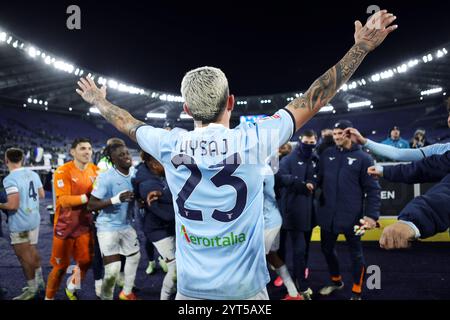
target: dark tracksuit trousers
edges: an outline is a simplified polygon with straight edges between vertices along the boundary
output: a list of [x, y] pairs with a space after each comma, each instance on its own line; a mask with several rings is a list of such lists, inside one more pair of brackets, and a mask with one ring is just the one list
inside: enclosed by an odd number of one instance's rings
[[306, 291], [309, 287], [309, 282], [305, 275], [305, 271], [308, 266], [309, 250], [312, 232], [312, 231], [307, 232], [281, 229], [280, 232], [280, 246], [278, 254], [283, 261], [286, 261], [286, 247], [287, 239], [290, 239], [290, 244], [292, 248], [293, 260], [293, 275], [296, 282], [297, 287], [301, 292]]
[[[350, 253], [352, 265], [352, 272], [353, 284], [352, 291], [356, 293], [361, 293], [365, 272], [365, 263], [362, 245], [360, 236], [356, 236], [353, 232], [344, 233], [344, 234]], [[330, 274], [333, 281], [342, 281], [338, 259], [335, 247], [338, 235], [331, 232], [326, 231], [322, 229], [321, 232], [321, 248], [327, 262]]]

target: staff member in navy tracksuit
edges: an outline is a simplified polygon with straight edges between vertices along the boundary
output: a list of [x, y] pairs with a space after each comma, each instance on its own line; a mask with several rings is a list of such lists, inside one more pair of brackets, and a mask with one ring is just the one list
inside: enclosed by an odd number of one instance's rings
[[423, 195], [415, 198], [402, 210], [398, 217], [398, 222], [384, 229], [380, 242], [381, 248], [390, 249], [405, 248], [409, 246], [410, 242], [415, 239], [431, 237], [437, 233], [447, 230], [450, 226], [450, 151], [442, 155], [434, 155], [412, 163], [407, 165], [388, 166], [384, 167], [375, 166], [368, 168], [368, 173], [374, 176], [379, 177], [383, 176], [386, 179], [393, 182], [415, 183], [434, 182], [440, 182]]
[[175, 250], [175, 216], [172, 199], [172, 195], [168, 187], [165, 177], [164, 168], [157, 160], [147, 153], [142, 152], [141, 157], [143, 161], [138, 167], [133, 184], [135, 193], [140, 199], [145, 201], [144, 231], [145, 237], [151, 241], [167, 264], [168, 271], [163, 281], [160, 298], [163, 300], [168, 300], [172, 294], [176, 292], [176, 273]]
[[298, 289], [305, 300], [310, 300], [313, 292], [309, 287], [306, 271], [307, 267], [309, 248], [314, 221], [313, 193], [317, 183], [316, 167], [318, 159], [313, 151], [316, 146], [317, 140], [317, 134], [312, 130], [307, 130], [301, 135], [299, 143], [296, 149], [290, 154], [283, 158], [280, 164], [280, 169], [276, 177], [281, 187], [281, 198], [280, 202], [283, 221], [281, 234], [284, 239], [289, 237], [293, 250], [293, 255], [294, 275], [297, 283]]
[[352, 299], [361, 299], [362, 284], [365, 272], [365, 264], [360, 236], [355, 235], [353, 228], [363, 219], [365, 229], [374, 228], [379, 217], [379, 212], [381, 204], [379, 183], [367, 173], [367, 169], [373, 165], [373, 159], [357, 145], [353, 144], [349, 136], [345, 135], [343, 130], [352, 126], [351, 121], [343, 120], [335, 124], [332, 135], [337, 146], [326, 149], [322, 154], [319, 161], [319, 184], [322, 190], [318, 206], [317, 221], [321, 229], [321, 247], [326, 259], [331, 276], [332, 284], [319, 290], [321, 295], [328, 295], [344, 286], [340, 272], [335, 246], [339, 234], [344, 234], [351, 253], [353, 282], [352, 293]]

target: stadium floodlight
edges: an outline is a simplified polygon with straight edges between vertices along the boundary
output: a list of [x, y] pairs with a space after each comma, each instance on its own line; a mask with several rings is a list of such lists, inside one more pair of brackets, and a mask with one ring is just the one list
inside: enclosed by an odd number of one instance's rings
[[33, 103], [36, 104], [38, 103], [38, 100], [37, 99], [33, 99]]
[[403, 73], [407, 71], [408, 70], [408, 66], [405, 64], [400, 65], [402, 66], [397, 67], [397, 69], [396, 69], [398, 73]]
[[27, 101], [28, 103], [32, 103], [33, 102], [32, 98], [28, 98]]
[[117, 81], [116, 81], [112, 79], [111, 78], [108, 82], [108, 86], [113, 89], [117, 89], [118, 88], [118, 84]]
[[46, 102], [45, 100], [44, 105], [47, 106], [48, 104], [47, 100]]
[[444, 49], [443, 47], [442, 52], [443, 50], [444, 54], [447, 54], [448, 52], [445, 47]]
[[28, 104], [23, 104], [23, 107], [26, 107], [27, 105]]
[[18, 47], [18, 40], [17, 40], [13, 43], [13, 47], [16, 48]]
[[73, 110], [72, 107], [69, 107], [69, 111], [72, 111]]
[[371, 80], [372, 78], [372, 81], [376, 82], [380, 81], [381, 77], [379, 73], [372, 75]]
[[182, 119], [192, 119], [192, 117], [184, 112], [181, 112], [179, 118]]
[[41, 105], [44, 103], [42, 102], [44, 101], [40, 100], [37, 102]]
[[11, 35], [6, 42], [8, 43], [6, 44], [10, 44], [13, 38], [12, 37]]
[[36, 57], [37, 53], [35, 48], [34, 47], [30, 47], [29, 46], [28, 51], [29, 56], [33, 58]]
[[166, 119], [167, 115], [164, 113], [154, 113], [150, 112], [146, 114], [147, 118], [160, 119]]
[[45, 111], [48, 111], [48, 107], [45, 107]]
[[320, 109], [319, 112], [330, 112], [334, 111], [334, 107], [330, 104], [329, 104], [325, 106]]
[[364, 107], [370, 106], [373, 103], [369, 100], [365, 101], [364, 101], [353, 103], [349, 103], [348, 106], [349, 109]]
[[96, 107], [90, 107], [89, 110], [90, 113], [96, 114], [100, 114], [100, 112], [98, 108]]
[[436, 54], [436, 57], [439, 58], [443, 57], [445, 54], [443, 51], [439, 50], [438, 50]]
[[436, 87], [438, 88], [433, 88], [428, 90], [422, 91], [421, 92], [421, 96], [430, 95], [442, 92], [443, 89], [440, 87]]
[[0, 35], [0, 41], [5, 42], [8, 36], [5, 32], [1, 32]]

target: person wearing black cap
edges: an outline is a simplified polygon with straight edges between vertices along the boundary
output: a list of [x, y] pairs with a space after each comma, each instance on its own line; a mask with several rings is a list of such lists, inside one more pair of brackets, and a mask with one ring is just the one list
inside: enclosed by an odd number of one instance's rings
[[393, 126], [390, 131], [389, 136], [389, 137], [381, 142], [383, 144], [389, 145], [398, 148], [402, 149], [403, 148], [409, 148], [409, 144], [407, 140], [401, 138], [400, 133], [400, 128], [397, 126]]
[[319, 201], [316, 219], [321, 229], [321, 246], [328, 265], [332, 283], [320, 290], [320, 295], [330, 295], [333, 291], [342, 289], [344, 285], [340, 272], [335, 246], [339, 234], [344, 234], [351, 253], [353, 282], [352, 293], [352, 300], [360, 300], [365, 272], [365, 265], [362, 246], [360, 239], [360, 233], [354, 231], [355, 226], [364, 229], [374, 228], [378, 219], [381, 204], [379, 183], [373, 178], [367, 174], [367, 169], [373, 165], [373, 159], [356, 144], [352, 143], [350, 136], [343, 133], [345, 129], [353, 126], [350, 121], [342, 120], [335, 124], [332, 135], [337, 146], [326, 149], [320, 157], [318, 175], [319, 185], [322, 190]]

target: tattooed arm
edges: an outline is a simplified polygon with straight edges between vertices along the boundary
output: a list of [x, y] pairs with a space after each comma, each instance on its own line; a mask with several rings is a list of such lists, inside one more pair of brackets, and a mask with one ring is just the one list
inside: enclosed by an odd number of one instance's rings
[[78, 82], [80, 89], [76, 89], [76, 92], [87, 102], [97, 107], [103, 117], [120, 131], [129, 137], [134, 141], [136, 141], [136, 132], [137, 128], [145, 123], [136, 119], [127, 111], [113, 104], [106, 100], [106, 87], [104, 86], [99, 89], [91, 78], [81, 78]]
[[297, 130], [301, 127], [324, 106], [332, 99], [341, 86], [347, 82], [359, 66], [367, 54], [381, 44], [387, 36], [390, 33], [396, 29], [398, 25], [388, 26], [397, 18], [385, 10], [381, 10], [370, 17], [364, 27], [359, 21], [355, 21], [355, 44], [339, 62], [320, 77], [312, 84], [305, 94], [289, 103], [286, 108], [294, 115]]

